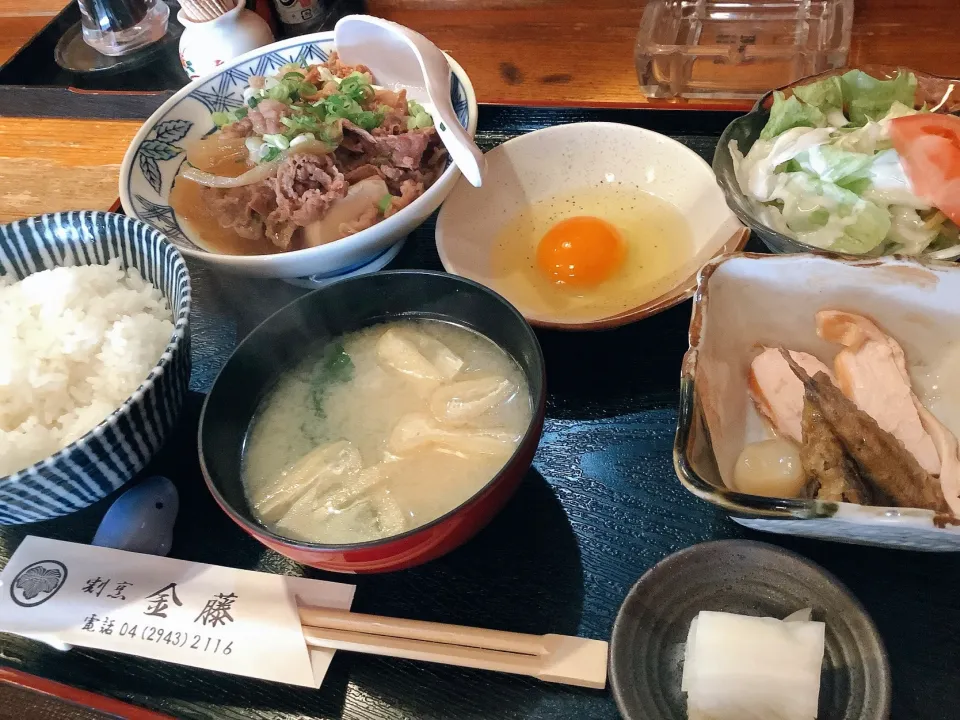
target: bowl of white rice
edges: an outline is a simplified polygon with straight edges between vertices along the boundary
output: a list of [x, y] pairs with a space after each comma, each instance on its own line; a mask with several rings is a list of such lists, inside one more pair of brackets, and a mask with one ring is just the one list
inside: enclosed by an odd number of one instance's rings
[[133, 478], [161, 447], [176, 422], [187, 390], [190, 371], [188, 320], [191, 294], [188, 270], [178, 250], [160, 232], [140, 221], [112, 213], [74, 212], [40, 216], [0, 226], [0, 524], [28, 523], [64, 515], [92, 504]]

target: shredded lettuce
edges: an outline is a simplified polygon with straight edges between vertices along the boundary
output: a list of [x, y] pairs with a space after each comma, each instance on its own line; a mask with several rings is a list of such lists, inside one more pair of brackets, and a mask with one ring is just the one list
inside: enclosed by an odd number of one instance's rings
[[834, 76], [803, 86], [799, 86], [794, 89], [794, 96], [803, 102], [819, 110], [825, 117], [828, 124], [840, 128], [848, 123], [843, 111], [844, 102], [841, 82], [839, 77]]
[[856, 125], [862, 125], [871, 120], [877, 120], [884, 117], [896, 102], [912, 108], [914, 104], [917, 83], [914, 73], [898, 73], [896, 77], [888, 80], [877, 79], [859, 70], [851, 70], [840, 77], [844, 102], [850, 121]]
[[818, 247], [847, 253], [862, 254], [870, 252], [882, 244], [890, 229], [891, 222], [889, 213], [882, 208], [833, 183], [824, 182], [805, 173], [782, 173], [773, 197], [782, 203], [780, 214], [785, 224], [803, 242]]
[[911, 255], [919, 255], [936, 239], [939, 233], [939, 227], [928, 227], [916, 209], [903, 206], [891, 206], [889, 210], [891, 218], [891, 226], [887, 240], [897, 244], [896, 252]]
[[820, 145], [809, 149], [796, 157], [796, 162], [802, 170], [826, 182], [835, 183], [843, 187], [848, 187], [852, 184], [868, 178], [868, 171], [874, 160], [874, 155], [852, 152], [837, 148], [831, 145]]
[[761, 132], [760, 138], [766, 140], [771, 139], [790, 129], [798, 127], [822, 127], [827, 123], [824, 114], [815, 107], [802, 102], [794, 95], [787, 99], [782, 92], [776, 91], [774, 95], [774, 102], [771, 108], [769, 120]]

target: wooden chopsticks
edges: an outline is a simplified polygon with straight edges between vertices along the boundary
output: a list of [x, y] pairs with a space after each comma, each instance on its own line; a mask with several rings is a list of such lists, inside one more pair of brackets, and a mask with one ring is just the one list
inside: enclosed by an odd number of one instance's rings
[[299, 613], [305, 639], [309, 646], [373, 654], [531, 676], [546, 681], [598, 689], [604, 688], [606, 683], [607, 643], [603, 641], [551, 634], [541, 636], [361, 614], [343, 610], [300, 606]]

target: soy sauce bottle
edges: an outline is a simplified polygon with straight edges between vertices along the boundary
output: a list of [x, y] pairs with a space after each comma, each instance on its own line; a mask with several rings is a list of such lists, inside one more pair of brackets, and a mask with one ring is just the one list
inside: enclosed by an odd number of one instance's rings
[[335, 22], [345, 15], [364, 12], [364, 2], [360, 0], [272, 0], [280, 26], [280, 32], [285, 38], [334, 28]]

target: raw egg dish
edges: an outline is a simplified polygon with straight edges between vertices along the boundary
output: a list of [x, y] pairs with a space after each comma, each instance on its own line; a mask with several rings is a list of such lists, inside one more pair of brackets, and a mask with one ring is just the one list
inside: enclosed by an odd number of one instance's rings
[[639, 306], [669, 291], [684, 274], [690, 275], [694, 251], [691, 230], [678, 209], [662, 199], [628, 185], [605, 184], [598, 187], [568, 192], [537, 201], [520, 211], [503, 226], [492, 247], [491, 268], [498, 290], [533, 319], [561, 314], [573, 321], [592, 321], [614, 316]]

